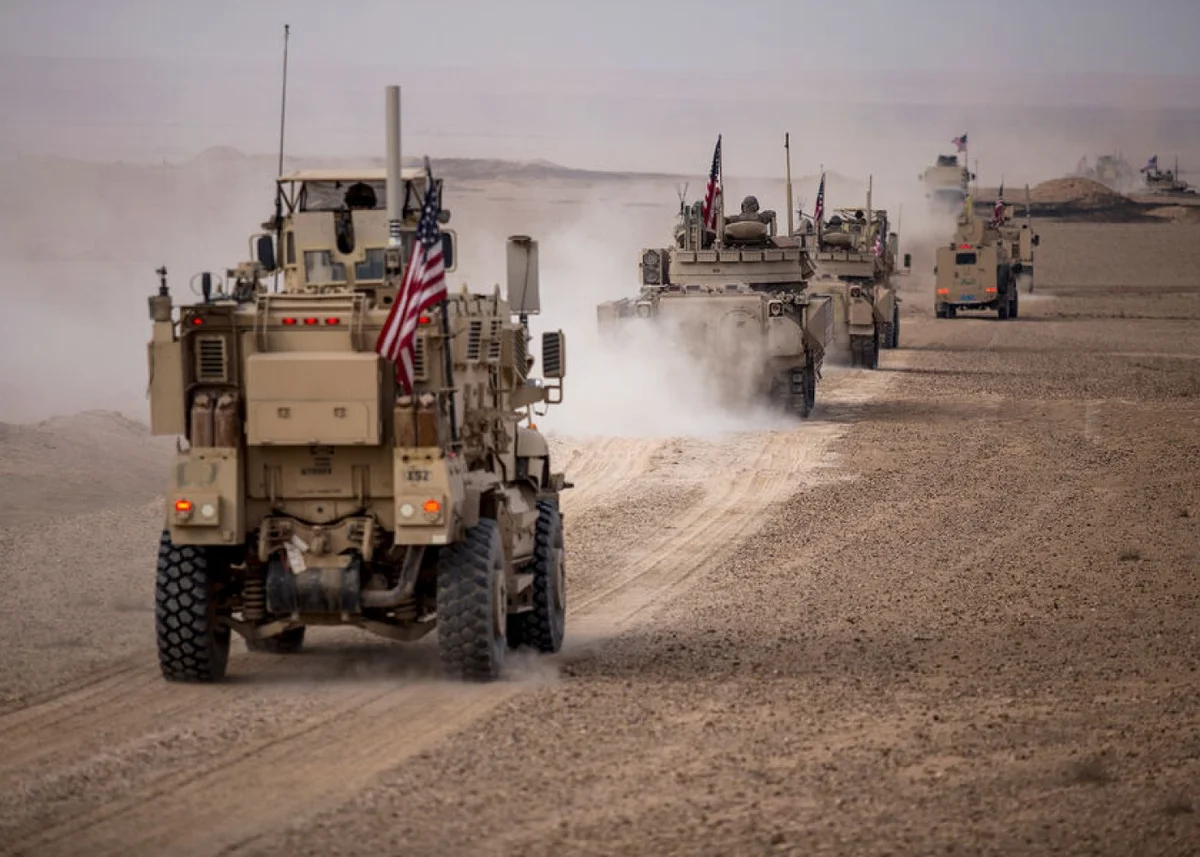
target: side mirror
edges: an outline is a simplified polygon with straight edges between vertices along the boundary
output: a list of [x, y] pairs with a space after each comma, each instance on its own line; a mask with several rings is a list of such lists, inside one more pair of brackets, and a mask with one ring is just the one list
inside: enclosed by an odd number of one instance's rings
[[1040, 236], [1036, 234], [1032, 236], [1031, 242], [1033, 246], [1038, 246], [1040, 243]]
[[456, 236], [453, 231], [447, 230], [441, 232], [441, 236], [443, 248], [443, 256], [445, 271], [450, 272], [456, 268]]
[[256, 257], [258, 262], [268, 271], [274, 271], [276, 268], [276, 262], [273, 238], [269, 235], [260, 235], [256, 242]]
[[542, 377], [553, 379], [561, 379], [565, 377], [566, 370], [565, 361], [565, 334], [561, 331], [547, 331], [542, 334]]
[[538, 273], [538, 246], [536, 241], [528, 236], [518, 236], [509, 237], [507, 248], [507, 298], [510, 305], [510, 311], [519, 315], [536, 314], [540, 313], [540, 295]]
[[911, 268], [911, 253], [905, 253], [903, 259], [903, 265], [905, 269]]

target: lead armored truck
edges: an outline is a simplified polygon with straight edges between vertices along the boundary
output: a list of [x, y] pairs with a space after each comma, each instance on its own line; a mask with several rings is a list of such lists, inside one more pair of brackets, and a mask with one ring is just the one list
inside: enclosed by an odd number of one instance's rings
[[[253, 260], [226, 272], [225, 279], [203, 276], [201, 299], [174, 308], [162, 268], [162, 285], [149, 302], [154, 335], [149, 345], [151, 431], [184, 439], [170, 471], [157, 569], [156, 623], [159, 664], [166, 680], [212, 682], [225, 677], [233, 631], [254, 651], [288, 653], [301, 649], [308, 626], [351, 625], [396, 641], [414, 641], [434, 631], [447, 677], [486, 681], [501, 676], [506, 650], [523, 644], [543, 653], [559, 651], [565, 631], [565, 552], [559, 497], [570, 484], [553, 466], [546, 439], [528, 422], [534, 405], [560, 402], [565, 368], [565, 339], [560, 330], [542, 334], [542, 379], [532, 378], [527, 317], [540, 311], [535, 240], [520, 236], [508, 240], [509, 293], [456, 291], [419, 317], [414, 340], [412, 395], [398, 388], [393, 364], [374, 351], [377, 337], [396, 297], [430, 174], [400, 168], [398, 89], [388, 87], [388, 170], [307, 171], [278, 178], [279, 216], [251, 239]], [[441, 231], [448, 270], [454, 270], [455, 233]], [[282, 275], [278, 291], [263, 282], [272, 274]]]

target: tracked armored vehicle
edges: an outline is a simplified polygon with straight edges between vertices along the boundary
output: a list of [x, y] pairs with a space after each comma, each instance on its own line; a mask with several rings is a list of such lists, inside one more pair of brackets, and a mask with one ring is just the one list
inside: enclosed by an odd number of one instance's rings
[[[890, 230], [887, 210], [871, 208], [871, 190], [868, 186], [866, 209], [836, 208], [827, 220], [814, 223], [806, 218], [803, 226], [805, 234], [815, 236], [816, 278], [808, 285], [811, 293], [833, 297], [835, 341], [850, 352], [852, 365], [873, 369], [877, 368], [880, 348], [897, 348], [899, 343], [899, 300], [891, 279], [896, 270], [898, 235]], [[905, 255], [903, 262], [906, 269], [911, 267], [911, 256]]]
[[960, 310], [978, 310], [995, 311], [1000, 319], [1016, 319], [1018, 312], [1018, 296], [1016, 278], [1009, 242], [1004, 238], [994, 220], [985, 220], [974, 214], [969, 203], [963, 214], [959, 217], [953, 240], [937, 248], [935, 274], [935, 314], [937, 318], [955, 318]]
[[[160, 670], [167, 680], [210, 682], [225, 677], [232, 631], [254, 651], [291, 654], [301, 648], [308, 626], [348, 625], [404, 642], [435, 632], [445, 675], [473, 681], [499, 677], [506, 649], [524, 644], [544, 653], [560, 649], [565, 629], [565, 556], [559, 495], [570, 484], [552, 465], [547, 441], [527, 420], [534, 404], [560, 401], [566, 346], [561, 331], [542, 334], [542, 381], [532, 378], [527, 315], [539, 312], [536, 241], [519, 236], [509, 240], [509, 293], [452, 291], [412, 321], [411, 389], [398, 383], [396, 365], [375, 350], [390, 309], [407, 294], [403, 281], [420, 213], [436, 199], [441, 223], [450, 217], [440, 206], [441, 181], [424, 171], [400, 170], [398, 89], [388, 87], [388, 169], [298, 172], [278, 178], [277, 217], [251, 240], [253, 259], [217, 278], [201, 276], [201, 298], [173, 308], [163, 268], [159, 292], [148, 300], [154, 335], [149, 345], [151, 431], [183, 438], [166, 487], [166, 518], [158, 552], [156, 624]], [[440, 231], [446, 268], [454, 270], [455, 234]], [[272, 290], [263, 280], [282, 273], [282, 289]], [[425, 196], [432, 180], [439, 194]]]
[[943, 154], [937, 156], [934, 164], [926, 168], [919, 178], [926, 185], [925, 197], [936, 210], [956, 213], [960, 211], [969, 191], [969, 183], [973, 177], [965, 163], [960, 163], [957, 154]]
[[1166, 195], [1195, 195], [1198, 191], [1178, 178], [1178, 164], [1177, 159], [1173, 170], [1162, 170], [1158, 168], [1157, 156], [1153, 156], [1143, 170], [1145, 186], [1148, 193]]
[[722, 191], [715, 194], [715, 229], [706, 228], [702, 202], [681, 205], [672, 247], [642, 249], [639, 264], [641, 288], [638, 296], [598, 304], [597, 312], [600, 334], [615, 341], [641, 330], [661, 339], [666, 347], [682, 346], [693, 359], [697, 368], [719, 385], [727, 401], [767, 400], [804, 419], [809, 416], [815, 404], [815, 391], [827, 347], [833, 336], [832, 298], [810, 294], [806, 287], [814, 271], [808, 249], [799, 238], [777, 234], [775, 211], [760, 211], [755, 197], [745, 198], [740, 215], [725, 216]]

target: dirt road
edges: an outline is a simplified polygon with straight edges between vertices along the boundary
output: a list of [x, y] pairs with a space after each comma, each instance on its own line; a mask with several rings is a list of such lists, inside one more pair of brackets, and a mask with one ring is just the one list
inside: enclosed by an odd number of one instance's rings
[[[562, 440], [556, 449], [576, 485], [564, 501], [569, 554], [569, 641], [559, 658], [520, 658], [509, 681], [481, 688], [441, 683], [431, 644], [399, 647], [341, 631], [317, 635], [300, 656], [234, 655], [230, 683], [217, 687], [166, 686], [153, 661], [148, 593], [156, 509], [145, 503], [57, 521], [33, 544], [12, 526], [0, 536], [4, 584], [21, 589], [21, 610], [6, 606], [6, 706], [0, 710], [0, 852], [25, 855], [402, 854], [1200, 854], [1200, 577], [1200, 289], [1175, 288], [1149, 301], [1112, 289], [1097, 298], [1065, 280], [1022, 299], [1022, 319], [933, 320], [925, 291], [908, 291], [899, 350], [884, 353], [880, 371], [832, 370], [822, 384], [816, 418], [796, 429], [716, 438]], [[44, 563], [45, 543], [106, 524], [86, 561]], [[56, 627], [48, 610], [68, 590], [70, 625]]]

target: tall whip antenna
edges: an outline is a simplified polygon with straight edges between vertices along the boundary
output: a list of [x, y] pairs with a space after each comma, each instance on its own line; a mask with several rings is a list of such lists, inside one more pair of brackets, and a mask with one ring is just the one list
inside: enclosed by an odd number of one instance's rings
[[[284, 24], [284, 41], [282, 87], [279, 147], [277, 178], [282, 177], [283, 173], [286, 108], [287, 75], [288, 59], [288, 45], [290, 30], [290, 25]], [[279, 258], [282, 254], [281, 242], [282, 234], [282, 185], [277, 181], [275, 207], [276, 265], [273, 280], [273, 291], [278, 291], [279, 263]]]

